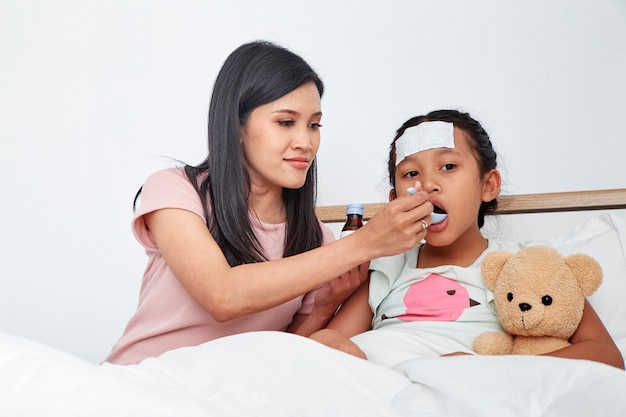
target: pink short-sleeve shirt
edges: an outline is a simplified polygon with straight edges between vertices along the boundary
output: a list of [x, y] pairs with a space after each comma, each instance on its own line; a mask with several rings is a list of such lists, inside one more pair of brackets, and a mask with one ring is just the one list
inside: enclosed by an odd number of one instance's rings
[[[133, 219], [132, 230], [139, 243], [145, 248], [148, 260], [141, 285], [137, 309], [120, 338], [105, 361], [120, 364], [135, 364], [148, 357], [156, 357], [169, 350], [185, 346], [194, 346], [221, 337], [243, 332], [265, 330], [285, 330], [296, 313], [307, 314], [311, 311], [315, 291], [270, 309], [221, 323], [216, 321], [208, 312], [201, 307], [183, 287], [164, 260], [143, 220], [144, 215], [159, 209], [172, 208], [188, 210], [205, 219], [200, 198], [183, 170], [178, 167], [156, 172], [147, 179], [142, 190], [140, 205]], [[254, 230], [269, 259], [282, 258], [285, 224], [266, 224], [251, 218]], [[335, 239], [331, 230], [322, 224], [325, 245]]]

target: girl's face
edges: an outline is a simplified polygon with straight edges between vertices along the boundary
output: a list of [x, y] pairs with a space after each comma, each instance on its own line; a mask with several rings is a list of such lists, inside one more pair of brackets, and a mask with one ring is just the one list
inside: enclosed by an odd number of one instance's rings
[[287, 188], [296, 189], [303, 186], [309, 169], [317, 153], [320, 142], [321, 101], [317, 87], [313, 82], [309, 82], [276, 100], [258, 107], [253, 110], [241, 131], [241, 139], [245, 152], [246, 163], [252, 186], [252, 191]]
[[469, 144], [471, 139], [464, 130], [454, 127], [454, 148], [437, 148], [425, 150], [408, 156], [396, 167], [395, 176], [396, 192], [398, 196], [406, 194], [406, 188], [415, 186], [415, 181], [420, 181], [422, 190], [429, 192], [429, 199], [436, 211], [448, 213], [447, 218], [441, 223], [429, 226], [426, 241], [433, 246], [445, 246], [453, 243], [470, 231], [472, 237], [480, 233], [477, 222], [478, 212], [482, 202], [491, 200], [497, 196], [500, 186], [500, 177], [497, 171], [493, 170], [486, 174], [481, 173], [474, 151]]

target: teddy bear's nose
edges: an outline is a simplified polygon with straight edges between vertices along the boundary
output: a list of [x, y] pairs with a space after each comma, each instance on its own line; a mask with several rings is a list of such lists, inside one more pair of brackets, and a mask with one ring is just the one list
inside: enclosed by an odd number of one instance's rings
[[522, 312], [525, 312], [531, 309], [533, 307], [530, 304], [526, 303], [521, 303], [520, 302], [519, 307]]

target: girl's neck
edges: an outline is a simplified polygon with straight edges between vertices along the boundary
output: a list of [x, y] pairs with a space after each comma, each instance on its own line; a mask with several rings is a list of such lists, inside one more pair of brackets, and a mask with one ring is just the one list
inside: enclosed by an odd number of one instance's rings
[[484, 251], [488, 246], [488, 240], [479, 233], [475, 236], [458, 239], [450, 245], [437, 247], [425, 243], [420, 249], [418, 258], [417, 267], [422, 268], [430, 268], [445, 265], [452, 265], [464, 267], [471, 266]]

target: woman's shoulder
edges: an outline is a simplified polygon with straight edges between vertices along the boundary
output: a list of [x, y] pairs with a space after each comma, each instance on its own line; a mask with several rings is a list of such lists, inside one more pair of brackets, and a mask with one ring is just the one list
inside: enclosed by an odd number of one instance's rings
[[180, 167], [168, 168], [156, 171], [149, 175], [145, 181], [142, 188], [142, 196], [156, 194], [156, 197], [169, 195], [176, 198], [189, 197], [193, 197], [197, 196], [197, 192], [191, 181], [187, 175], [184, 168]]
[[158, 209], [167, 208], [179, 208], [191, 211], [203, 217], [203, 208], [201, 200], [196, 189], [192, 184], [185, 171], [184, 168], [167, 168], [155, 172], [148, 176], [144, 183], [140, 197], [140, 208], [136, 214], [139, 216]]
[[149, 185], [156, 184], [160, 184], [177, 183], [182, 181], [190, 183], [188, 178], [183, 167], [172, 167], [171, 168], [167, 168], [156, 171], [150, 174], [145, 181], [144, 186]]

